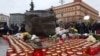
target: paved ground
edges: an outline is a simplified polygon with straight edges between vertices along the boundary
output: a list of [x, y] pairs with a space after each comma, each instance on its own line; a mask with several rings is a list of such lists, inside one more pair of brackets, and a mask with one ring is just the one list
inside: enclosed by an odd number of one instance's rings
[[8, 43], [5, 41], [0, 37], [0, 56], [6, 56], [6, 51], [8, 47]]

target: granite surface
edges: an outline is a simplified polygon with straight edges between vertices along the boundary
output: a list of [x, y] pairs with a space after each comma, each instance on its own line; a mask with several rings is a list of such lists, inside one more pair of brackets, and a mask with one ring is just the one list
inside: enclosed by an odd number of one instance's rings
[[6, 41], [1, 38], [3, 37], [0, 37], [0, 56], [6, 56], [6, 52], [8, 47], [9, 47], [7, 42]]

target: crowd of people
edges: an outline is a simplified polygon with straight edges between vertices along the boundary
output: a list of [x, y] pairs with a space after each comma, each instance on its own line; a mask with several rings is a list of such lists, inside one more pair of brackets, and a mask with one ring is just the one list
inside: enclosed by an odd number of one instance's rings
[[19, 32], [25, 32], [25, 26], [26, 25], [22, 24], [19, 26], [16, 24], [12, 24], [9, 26], [8, 27], [7, 23], [4, 23], [1, 30], [0, 29], [1, 33], [5, 34], [4, 35], [8, 33], [11, 34], [15, 34]]
[[[74, 28], [78, 30], [78, 33], [82, 34], [87, 33], [91, 33], [89, 32], [95, 33], [99, 33], [100, 35], [100, 21], [97, 21], [93, 23], [87, 23], [79, 21], [80, 22], [72, 22], [65, 24], [65, 29], [67, 29]], [[22, 24], [19, 26], [15, 24], [12, 24], [8, 27], [7, 23], [4, 23], [3, 25], [3, 29], [1, 31], [5, 34], [7, 34], [8, 31], [10, 34], [15, 34], [19, 32], [25, 32], [25, 26], [26, 25]]]
[[91, 33], [89, 32], [96, 33], [100, 34], [100, 21], [97, 21], [93, 23], [89, 23], [78, 21], [80, 22], [74, 22], [68, 23], [65, 25], [65, 29], [74, 28], [78, 30], [78, 33], [82, 34], [87, 33]]

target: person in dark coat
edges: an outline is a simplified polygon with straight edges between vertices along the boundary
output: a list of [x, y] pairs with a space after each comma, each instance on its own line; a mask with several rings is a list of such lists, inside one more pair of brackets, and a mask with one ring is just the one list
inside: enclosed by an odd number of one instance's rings
[[7, 25], [7, 23], [4, 23], [3, 27], [5, 28], [3, 30], [5, 35], [6, 35], [9, 29]]
[[83, 23], [84, 28], [82, 29], [84, 29], [84, 33], [89, 33], [91, 30], [91, 23]]
[[84, 32], [84, 28], [83, 30], [84, 26], [82, 22], [77, 22], [79, 23], [76, 23], [75, 27], [78, 31], [78, 33], [83, 34]]
[[89, 32], [91, 29], [91, 24], [87, 23], [88, 24], [81, 22], [77, 23], [76, 22], [75, 28], [78, 29], [78, 33], [84, 34], [85, 33], [89, 33]]
[[92, 30], [92, 32], [95, 33], [95, 30], [97, 34], [100, 34], [100, 22], [94, 22], [96, 23], [92, 24], [92, 28], [91, 26]]
[[13, 34], [13, 30], [14, 24], [11, 24], [9, 27], [9, 34]]
[[91, 24], [91, 29], [92, 33], [96, 33], [95, 32], [97, 26], [97, 22]]
[[18, 33], [18, 30], [19, 28], [16, 24], [13, 28], [13, 34], [14, 34]]
[[25, 25], [23, 24], [19, 27], [21, 27], [20, 32], [25, 32], [26, 30], [25, 29]]

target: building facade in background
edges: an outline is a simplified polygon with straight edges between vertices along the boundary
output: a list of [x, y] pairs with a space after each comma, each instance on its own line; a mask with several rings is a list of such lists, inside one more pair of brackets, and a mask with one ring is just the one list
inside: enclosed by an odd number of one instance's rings
[[20, 25], [25, 23], [24, 20], [25, 22], [24, 16], [25, 18], [25, 15], [20, 13], [12, 13], [14, 14], [10, 14], [9, 25], [13, 24], [16, 25], [16, 23], [19, 27]]
[[[54, 7], [52, 7], [55, 13], [57, 18], [59, 19], [57, 20], [62, 20], [64, 22], [76, 22], [80, 19], [84, 19], [82, 18], [86, 15], [89, 15], [91, 18], [95, 20], [98, 19], [99, 13], [98, 11], [87, 4], [81, 0], [73, 0], [75, 1], [67, 4], [66, 4]], [[63, 17], [62, 18], [62, 16], [63, 16]]]
[[7, 23], [8, 26], [9, 24], [9, 16], [2, 14], [0, 14], [0, 25], [3, 25], [3, 23]]

